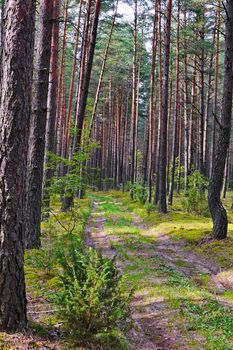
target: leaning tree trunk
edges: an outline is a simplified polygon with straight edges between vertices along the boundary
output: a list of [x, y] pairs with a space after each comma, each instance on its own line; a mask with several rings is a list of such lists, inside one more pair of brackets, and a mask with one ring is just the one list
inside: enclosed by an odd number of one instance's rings
[[4, 31], [2, 58], [2, 77], [0, 113], [0, 330], [16, 330], [27, 327], [24, 263], [24, 239], [25, 235], [24, 218], [26, 187], [26, 176], [27, 160], [28, 138], [32, 76], [35, 4], [34, 0], [9, 0], [5, 2], [3, 19]]
[[82, 92], [81, 93], [77, 116], [78, 117], [77, 128], [77, 133], [75, 145], [75, 151], [77, 152], [80, 148], [83, 130], [83, 127], [86, 109], [87, 100], [88, 94], [91, 75], [94, 55], [96, 43], [99, 18], [100, 12], [101, 0], [96, 0], [95, 4], [95, 8], [93, 16], [93, 24], [91, 33], [90, 46], [88, 55], [87, 60], [85, 72], [84, 76]]
[[232, 107], [233, 81], [233, 2], [228, 0], [226, 3], [226, 22], [225, 45], [224, 81], [223, 90], [222, 119], [221, 117], [219, 137], [214, 156], [211, 178], [210, 181], [208, 198], [209, 206], [213, 222], [213, 228], [212, 237], [215, 239], [226, 239], [228, 223], [226, 211], [221, 202], [220, 197], [221, 189], [223, 184], [224, 172], [228, 148], [229, 148], [231, 127]]
[[26, 248], [40, 248], [40, 232], [42, 197], [42, 190], [44, 162], [46, 126], [47, 108], [47, 102], [49, 79], [50, 58], [51, 48], [52, 25], [53, 11], [53, 1], [49, 0], [41, 0], [39, 14], [39, 22], [37, 40], [37, 49], [35, 67], [35, 72], [33, 90], [32, 106], [30, 132], [28, 159], [27, 186], [26, 217]]

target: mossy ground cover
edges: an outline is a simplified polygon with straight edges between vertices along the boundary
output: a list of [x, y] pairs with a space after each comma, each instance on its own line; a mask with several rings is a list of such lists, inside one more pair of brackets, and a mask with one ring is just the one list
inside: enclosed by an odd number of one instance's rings
[[[233, 348], [233, 318], [232, 307], [219, 302], [215, 293], [210, 291], [207, 287], [209, 280], [209, 275], [197, 271], [199, 277], [198, 281], [190, 276], [184, 275], [179, 268], [186, 266], [186, 261], [179, 259], [172, 265], [166, 259], [156, 255], [155, 244], [160, 234], [166, 235], [174, 242], [184, 242], [184, 250], [192, 249], [198, 254], [218, 263], [220, 267], [227, 271], [232, 265], [233, 257], [232, 228], [230, 223], [230, 238], [222, 242], [210, 242], [203, 245], [198, 244], [199, 240], [211, 233], [211, 219], [187, 213], [182, 209], [180, 196], [175, 198], [174, 209], [170, 209], [167, 215], [157, 214], [156, 209], [149, 214], [147, 208], [135, 201], [131, 201], [128, 194], [117, 192], [106, 193], [94, 195], [95, 200], [100, 200], [96, 216], [99, 212], [104, 217], [106, 213], [105, 232], [110, 236], [116, 236], [120, 237], [120, 241], [112, 240], [112, 245], [118, 252], [119, 258], [124, 262], [125, 284], [126, 288], [134, 287], [135, 295], [140, 295], [142, 302], [136, 306], [139, 312], [145, 312], [144, 304], [152, 308], [162, 299], [163, 307], [160, 317], [164, 316], [169, 309], [169, 317], [167, 317], [167, 332], [177, 330], [181, 335], [176, 341], [173, 349], [180, 349], [184, 345], [191, 349], [198, 349], [215, 350], [219, 349], [228, 350]], [[232, 299], [232, 290], [227, 290], [222, 294], [226, 301]], [[141, 218], [140, 224], [134, 224], [134, 214]], [[230, 200], [228, 194], [228, 210], [230, 206]], [[127, 209], [133, 213], [130, 218]], [[230, 222], [232, 215], [230, 212]]]
[[[166, 327], [160, 331], [155, 329], [153, 337], [157, 339], [158, 345], [165, 331], [167, 337], [172, 334], [173, 350], [180, 349], [184, 346], [189, 349], [196, 349], [215, 350], [219, 349], [228, 350], [233, 348], [233, 321], [232, 308], [226, 304], [221, 304], [215, 294], [208, 289], [210, 275], [203, 273], [198, 273], [198, 280], [181, 272], [186, 267], [187, 262], [181, 258], [172, 263], [166, 259], [166, 255], [173, 254], [165, 249], [165, 258], [156, 254], [155, 246], [160, 234], [167, 236], [175, 243], [184, 242], [183, 250], [191, 249], [197, 253], [219, 264], [222, 269], [221, 274], [225, 277], [233, 265], [233, 215], [230, 210], [231, 202], [231, 194], [227, 195], [226, 204], [229, 212], [230, 230], [229, 238], [221, 242], [210, 242], [203, 245], [198, 244], [199, 240], [211, 232], [211, 222], [210, 218], [185, 213], [181, 205], [181, 197], [176, 197], [173, 209], [169, 208], [169, 212], [166, 216], [158, 214], [155, 209], [149, 212], [147, 208], [135, 201], [131, 201], [128, 193], [112, 192], [105, 193], [89, 194], [87, 199], [76, 202], [74, 210], [68, 213], [60, 213], [58, 198], [53, 201], [53, 215], [42, 224], [42, 249], [38, 251], [34, 250], [26, 252], [25, 259], [25, 268], [29, 306], [30, 329], [28, 334], [18, 335], [16, 340], [10, 336], [0, 332], [0, 349], [15, 349], [14, 344], [30, 345], [32, 349], [45, 346], [52, 349], [55, 343], [58, 349], [78, 348], [76, 343], [65, 333], [60, 333], [60, 321], [54, 305], [51, 301], [51, 295], [59, 286], [57, 275], [58, 269], [54, 260], [53, 252], [57, 240], [71, 230], [78, 236], [82, 236], [90, 213], [93, 201], [98, 201], [97, 211], [93, 214], [93, 220], [104, 218], [104, 230], [124, 267], [124, 288], [128, 291], [133, 289], [136, 302], [133, 307], [140, 320], [140, 315], [146, 315], [149, 320], [155, 318], [155, 324], [160, 324], [161, 320], [166, 320]], [[99, 341], [103, 349], [130, 349], [130, 343], [120, 331], [111, 335], [99, 334]], [[231, 302], [233, 298], [233, 291], [229, 288], [224, 291], [222, 295], [225, 301]], [[145, 331], [146, 337], [151, 331]], [[119, 240], [112, 239], [115, 235]], [[141, 219], [137, 221], [135, 215]]]
[[54, 292], [59, 288], [58, 273], [58, 268], [55, 257], [55, 248], [59, 238], [63, 237], [66, 233], [72, 231], [74, 235], [79, 237], [83, 235], [86, 224], [91, 211], [92, 203], [91, 199], [85, 199], [75, 202], [75, 206], [71, 212], [63, 213], [60, 210], [60, 203], [58, 197], [52, 199], [51, 213], [50, 218], [42, 222], [42, 246], [40, 250], [31, 250], [25, 252], [25, 272], [28, 303], [28, 308], [29, 330], [23, 333], [11, 334], [0, 333], [0, 349], [4, 350], [11, 349], [55, 349], [81, 349], [74, 340], [69, 338], [68, 334], [62, 332], [61, 324], [51, 297]]

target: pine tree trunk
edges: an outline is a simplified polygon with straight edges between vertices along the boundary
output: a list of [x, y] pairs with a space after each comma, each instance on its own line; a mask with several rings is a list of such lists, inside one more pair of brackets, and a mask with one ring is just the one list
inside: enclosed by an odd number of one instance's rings
[[75, 83], [76, 68], [77, 60], [78, 47], [79, 43], [80, 31], [81, 19], [83, 3], [83, 0], [80, 0], [79, 5], [79, 9], [77, 25], [76, 32], [75, 40], [74, 55], [72, 67], [71, 79], [70, 86], [69, 97], [68, 106], [67, 117], [66, 138], [66, 157], [68, 154], [70, 143], [70, 128], [73, 106], [74, 91]]
[[27, 156], [29, 133], [32, 75], [35, 4], [34, 0], [12, 0], [5, 2], [3, 19], [4, 33], [2, 59], [2, 77], [0, 113], [0, 193], [0, 330], [19, 330], [27, 327], [24, 267], [24, 251], [25, 229], [24, 215], [25, 211]]
[[57, 155], [61, 155], [61, 146], [62, 122], [62, 110], [63, 92], [63, 88], [65, 69], [65, 53], [66, 49], [67, 33], [67, 27], [68, 5], [68, 1], [70, 0], [65, 0], [64, 7], [64, 21], [63, 36], [61, 52], [60, 67], [58, 85], [57, 99], [56, 118], [56, 153]]
[[95, 117], [99, 100], [100, 93], [106, 65], [109, 51], [110, 46], [115, 25], [118, 8], [118, 0], [116, 1], [115, 10], [113, 17], [112, 23], [108, 39], [104, 54], [104, 57], [103, 57], [101, 69], [96, 92], [94, 104], [92, 113], [91, 118], [89, 129], [89, 136], [91, 131], [93, 122]]
[[153, 113], [155, 113], [154, 106], [155, 84], [155, 62], [156, 58], [157, 40], [157, 29], [158, 19], [157, 4], [157, 0], [154, 5], [155, 13], [154, 12], [153, 28], [152, 51], [151, 67], [150, 86], [150, 102], [149, 109], [148, 132], [148, 146], [147, 148], [148, 158], [148, 202], [150, 203], [152, 199], [152, 182], [153, 160], [153, 129], [156, 125], [153, 125]]
[[166, 30], [165, 39], [164, 62], [164, 81], [162, 103], [162, 111], [161, 130], [160, 139], [161, 149], [160, 154], [159, 177], [159, 211], [162, 213], [167, 213], [167, 183], [166, 179], [167, 157], [167, 130], [168, 108], [169, 82], [169, 74], [170, 52], [170, 46], [171, 24], [171, 20], [172, 0], [167, 0], [166, 9]]
[[177, 152], [177, 126], [180, 104], [179, 99], [179, 95], [180, 73], [180, 56], [179, 58], [180, 52], [179, 53], [180, 49], [179, 50], [180, 45], [179, 41], [180, 25], [180, 4], [179, 0], [178, 1], [178, 6], [177, 26], [176, 47], [176, 74], [175, 95], [175, 105], [174, 109], [173, 128], [172, 153], [171, 168], [171, 172], [169, 188], [169, 196], [168, 201], [172, 206], [173, 200], [174, 181], [175, 175], [175, 171]]
[[214, 155], [212, 171], [209, 187], [208, 200], [213, 223], [213, 228], [212, 237], [215, 239], [226, 239], [228, 223], [226, 211], [221, 202], [220, 197], [221, 189], [223, 184], [224, 172], [228, 148], [229, 148], [231, 127], [232, 107], [233, 83], [233, 1], [226, 1], [226, 20], [225, 43], [225, 53], [224, 72], [223, 95], [222, 111], [221, 126], [218, 141]]
[[52, 22], [53, 14], [53, 2], [50, 0], [40, 0], [39, 19], [37, 39], [37, 46], [34, 79], [32, 105], [30, 132], [28, 158], [27, 180], [26, 219], [26, 248], [40, 248], [40, 236], [41, 232], [40, 228], [41, 218], [42, 194], [42, 189], [44, 164], [46, 129], [47, 106], [47, 102], [49, 79], [50, 55], [51, 51]]
[[[46, 151], [49, 153], [55, 153], [56, 149], [55, 143], [56, 139], [56, 125], [57, 103], [58, 82], [59, 50], [59, 26], [60, 4], [60, 0], [53, 0], [53, 22], [51, 44], [50, 67], [48, 92], [47, 105], [48, 110], [47, 111], [46, 139]], [[45, 161], [45, 165], [46, 169], [44, 173], [44, 208], [48, 209], [50, 205], [50, 200], [49, 189], [54, 172], [54, 169], [50, 168], [46, 168], [48, 161], [49, 156], [46, 154]]]
[[[220, 39], [220, 34], [221, 14], [220, 10], [221, 6], [221, 2], [219, 1], [218, 0], [217, 20], [217, 26], [216, 31], [217, 29], [216, 38], [216, 47], [215, 68], [214, 89], [213, 114], [213, 115], [217, 116], [218, 110], [218, 97], [219, 67], [219, 59]], [[213, 121], [212, 125], [213, 125], [212, 136], [212, 140], [211, 159], [210, 170], [210, 174], [211, 176], [213, 166], [214, 158], [216, 151], [216, 141], [217, 136], [216, 131], [216, 120], [213, 116]]]
[[95, 8], [93, 16], [93, 23], [91, 33], [90, 46], [88, 54], [82, 89], [80, 97], [80, 102], [78, 107], [77, 120], [77, 134], [75, 144], [75, 150], [76, 152], [79, 148], [81, 144], [81, 140], [82, 136], [84, 119], [88, 94], [92, 68], [93, 61], [96, 43], [99, 18], [100, 12], [101, 0], [96, 0], [95, 4]]
[[137, 134], [136, 130], [137, 108], [137, 26], [138, 22], [137, 15], [138, 7], [137, 0], [134, 0], [135, 9], [134, 10], [134, 29], [133, 36], [134, 40], [133, 55], [133, 72], [132, 93], [132, 102], [131, 123], [131, 140], [132, 144], [131, 151], [131, 172], [130, 176], [131, 184], [131, 189], [130, 194], [132, 200], [134, 197], [134, 191], [133, 187], [135, 182], [135, 168], [136, 158], [135, 160], [136, 152], [136, 134]]

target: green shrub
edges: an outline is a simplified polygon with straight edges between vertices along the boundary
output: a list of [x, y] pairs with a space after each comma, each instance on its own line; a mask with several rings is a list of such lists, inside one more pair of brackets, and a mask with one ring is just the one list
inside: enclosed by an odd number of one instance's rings
[[119, 271], [116, 267], [114, 260], [103, 257], [101, 253], [92, 248], [86, 249], [81, 240], [69, 233], [64, 239], [68, 240], [67, 244], [60, 243], [57, 248], [57, 259], [59, 264], [62, 269], [62, 273], [59, 277], [61, 282], [60, 290], [55, 294], [54, 299], [60, 309], [59, 314], [65, 325], [76, 338], [83, 338], [88, 337], [102, 333], [107, 333], [114, 329], [119, 323], [127, 318], [129, 313], [129, 302], [130, 296], [125, 294], [122, 289], [121, 278]]
[[146, 202], [147, 192], [145, 185], [141, 183], [136, 183], [132, 185], [131, 184], [130, 190], [133, 192], [134, 196], [134, 197], [139, 203], [144, 204]]
[[182, 204], [185, 210], [189, 212], [193, 212], [197, 214], [202, 214], [204, 213], [206, 217], [209, 214], [207, 201], [205, 192], [207, 187], [207, 182], [204, 176], [197, 170], [195, 170], [188, 178], [188, 188], [186, 193], [186, 197], [182, 200]]
[[148, 215], [150, 215], [155, 209], [155, 207], [153, 203], [146, 203], [144, 206], [146, 210]]

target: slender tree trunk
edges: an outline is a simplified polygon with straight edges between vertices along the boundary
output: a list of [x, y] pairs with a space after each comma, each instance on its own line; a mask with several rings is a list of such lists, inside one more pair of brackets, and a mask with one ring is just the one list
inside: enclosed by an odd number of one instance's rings
[[214, 155], [213, 165], [209, 188], [208, 198], [209, 206], [213, 222], [213, 228], [212, 237], [215, 239], [226, 239], [228, 223], [226, 211], [221, 202], [220, 197], [221, 189], [223, 184], [224, 172], [228, 148], [229, 148], [231, 127], [232, 107], [233, 83], [233, 1], [226, 1], [225, 5], [226, 7], [226, 20], [225, 43], [225, 53], [224, 72], [223, 95], [222, 111], [221, 126], [218, 141]]
[[63, 36], [61, 52], [61, 57], [60, 68], [58, 86], [57, 98], [56, 119], [56, 153], [61, 156], [61, 150], [62, 146], [61, 143], [62, 125], [62, 121], [63, 117], [62, 113], [63, 93], [64, 84], [65, 64], [65, 53], [66, 49], [67, 33], [67, 24], [68, 8], [68, 4], [69, 0], [65, 0], [64, 7], [64, 23]]
[[184, 32], [185, 30], [184, 38], [184, 188], [185, 192], [187, 191], [188, 183], [189, 161], [189, 117], [188, 119], [189, 111], [189, 106], [188, 85], [188, 64], [187, 43], [187, 31], [186, 33], [187, 27], [187, 3], [185, 0], [184, 7]]
[[[220, 0], [218, 1], [217, 20], [217, 24], [216, 43], [216, 47], [215, 68], [214, 89], [213, 114], [213, 115], [217, 116], [218, 110], [218, 95], [219, 67], [219, 59], [220, 39], [220, 34], [221, 14], [221, 4]], [[216, 131], [216, 121], [215, 117], [213, 117], [212, 130], [212, 145], [210, 174], [211, 176], [213, 166], [214, 158], [216, 152], [215, 147], [216, 149], [216, 137], [217, 139]]]
[[137, 108], [137, 32], [138, 18], [137, 20], [138, 12], [138, 7], [137, 0], [134, 0], [135, 7], [134, 14], [134, 32], [133, 36], [134, 38], [133, 59], [133, 72], [132, 93], [132, 102], [131, 123], [131, 135], [132, 139], [131, 158], [131, 190], [130, 195], [131, 193], [131, 199], [135, 198], [134, 197], [134, 192], [133, 188], [135, 181], [135, 169], [136, 141], [136, 130]]
[[29, 132], [31, 97], [33, 50], [35, 4], [33, 0], [13, 0], [5, 2], [3, 19], [4, 31], [2, 58], [2, 77], [0, 113], [0, 207], [0, 331], [18, 330], [26, 328], [27, 324], [24, 267], [24, 251], [25, 229], [24, 215], [25, 211], [27, 155]]
[[86, 67], [84, 77], [83, 85], [80, 97], [80, 102], [78, 107], [77, 122], [77, 133], [75, 145], [75, 150], [77, 151], [81, 145], [81, 141], [83, 129], [83, 125], [85, 114], [87, 100], [90, 80], [95, 49], [97, 36], [97, 32], [100, 12], [101, 0], [96, 0], [95, 5], [95, 7], [93, 17], [93, 24], [91, 33], [91, 37], [90, 46], [87, 59]]
[[102, 83], [105, 71], [106, 64], [110, 46], [115, 25], [118, 8], [118, 0], [116, 0], [115, 11], [113, 17], [112, 25], [110, 31], [107, 44], [106, 46], [104, 55], [102, 63], [101, 70], [100, 74], [97, 88], [95, 98], [93, 109], [92, 113], [91, 118], [89, 129], [89, 136], [91, 131], [93, 122], [96, 114], [98, 104], [101, 88]]
[[[60, 0], [53, 0], [53, 22], [51, 44], [50, 70], [49, 77], [49, 83], [47, 103], [47, 114], [46, 137], [46, 151], [49, 153], [55, 153], [56, 149], [55, 145], [56, 137], [56, 125], [57, 103], [58, 79], [59, 53], [59, 26], [60, 4]], [[49, 208], [50, 204], [50, 200], [49, 189], [54, 172], [54, 169], [50, 168], [46, 168], [49, 156], [46, 153], [45, 160], [45, 165], [46, 169], [44, 175], [44, 207]]]
[[153, 113], [155, 113], [154, 107], [155, 75], [155, 62], [156, 58], [157, 40], [157, 25], [158, 19], [157, 4], [157, 0], [154, 5], [155, 11], [154, 15], [153, 28], [152, 52], [151, 70], [150, 85], [150, 100], [149, 111], [148, 132], [148, 151], [147, 149], [148, 157], [148, 202], [150, 203], [152, 199], [152, 181], [153, 159], [153, 129], [156, 125], [153, 125]]
[[42, 194], [42, 189], [44, 164], [46, 129], [47, 106], [47, 102], [49, 79], [50, 55], [51, 51], [52, 22], [53, 14], [53, 2], [50, 0], [40, 0], [39, 19], [37, 41], [37, 46], [35, 68], [33, 91], [32, 106], [29, 144], [28, 157], [27, 181], [26, 218], [26, 248], [40, 248], [40, 236], [41, 232], [40, 228], [41, 220]]
[[75, 40], [74, 55], [72, 67], [71, 79], [69, 95], [68, 107], [67, 118], [66, 139], [66, 156], [69, 149], [70, 141], [70, 127], [72, 114], [73, 106], [74, 90], [75, 82], [75, 78], [77, 59], [78, 47], [79, 43], [80, 31], [81, 19], [83, 3], [83, 0], [80, 0], [79, 5], [79, 9], [77, 25], [76, 32]]
[[159, 211], [162, 213], [167, 213], [167, 191], [166, 187], [167, 185], [166, 176], [167, 154], [167, 129], [168, 107], [168, 103], [169, 81], [169, 73], [170, 51], [170, 46], [171, 24], [171, 20], [172, 0], [167, 0], [166, 9], [166, 28], [165, 39], [164, 62], [164, 83], [163, 90], [162, 107], [162, 111], [161, 132], [160, 137], [161, 151], [160, 155], [159, 178]]
[[159, 188], [160, 184], [159, 177], [160, 156], [161, 150], [160, 136], [161, 132], [162, 111], [162, 107], [163, 85], [163, 79], [162, 58], [162, 21], [161, 8], [161, 4], [160, 0], [158, 0], [158, 67], [159, 73], [158, 71], [159, 87], [159, 112], [157, 126], [157, 139], [155, 163], [156, 173], [156, 184], [155, 189], [154, 204], [157, 205], [159, 200]]
[[196, 58], [194, 58], [194, 64], [192, 81], [191, 100], [191, 107], [189, 125], [189, 133], [188, 142], [189, 140], [188, 147], [188, 170], [190, 173], [193, 164], [194, 162], [194, 154], [193, 150], [194, 144], [194, 116], [195, 112], [196, 94]]
[[170, 181], [169, 188], [169, 197], [168, 199], [170, 204], [172, 205], [173, 199], [174, 181], [175, 175], [175, 171], [177, 152], [177, 125], [180, 106], [179, 99], [179, 94], [180, 72], [180, 45], [179, 41], [180, 25], [180, 1], [178, 0], [178, 6], [177, 26], [176, 47], [176, 75], [175, 96], [175, 105], [174, 109], [173, 128], [173, 133], [172, 150], [171, 171]]

